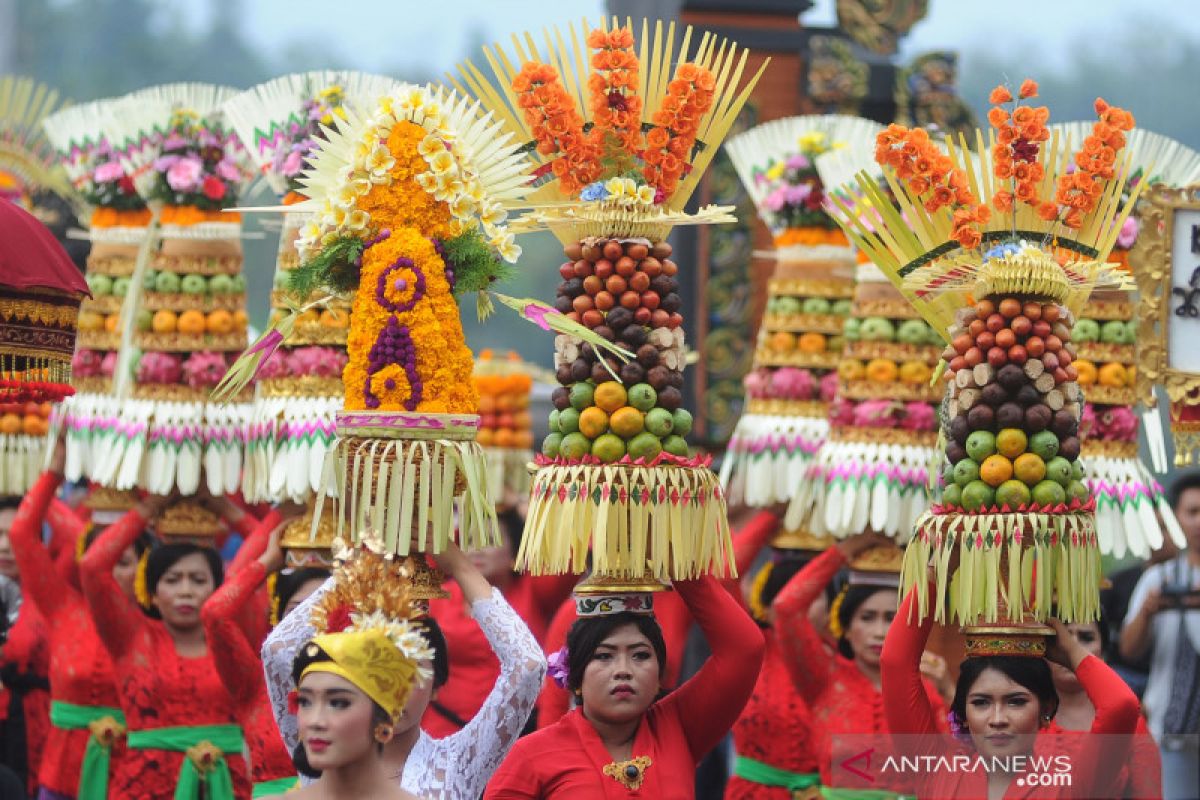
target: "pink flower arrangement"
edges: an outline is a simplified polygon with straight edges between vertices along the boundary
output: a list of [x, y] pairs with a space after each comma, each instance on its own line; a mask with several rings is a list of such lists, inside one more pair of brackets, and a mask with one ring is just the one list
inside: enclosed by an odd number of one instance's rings
[[806, 369], [791, 367], [782, 367], [774, 372], [770, 379], [770, 393], [773, 397], [786, 400], [810, 400], [815, 394], [817, 386], [811, 372]]
[[861, 427], [884, 428], [895, 428], [899, 421], [899, 414], [903, 406], [891, 400], [867, 400], [859, 403], [854, 410], [854, 424]]
[[124, 170], [119, 162], [115, 161], [110, 161], [97, 166], [93, 178], [95, 182], [106, 182], [117, 181], [124, 177]]
[[769, 396], [770, 374], [768, 370], [760, 368], [752, 371], [743, 378], [743, 382], [744, 388], [749, 398], [754, 399], [767, 399]]
[[1131, 249], [1135, 243], [1139, 233], [1140, 227], [1137, 219], [1131, 215], [1124, 222], [1117, 238], [1117, 246], [1122, 249]]
[[828, 372], [820, 379], [820, 388], [819, 392], [821, 401], [828, 403], [833, 402], [838, 393], [839, 381], [838, 376], [836, 372]]
[[287, 355], [287, 368], [289, 373], [294, 376], [312, 375], [318, 377], [329, 378], [340, 377], [348, 359], [346, 352], [338, 348], [310, 346], [297, 348]]
[[220, 201], [226, 194], [227, 190], [226, 185], [220, 178], [211, 175], [205, 177], [202, 184], [202, 191], [205, 197], [213, 201]]
[[932, 431], [937, 429], [937, 417], [933, 407], [928, 403], [913, 401], [905, 404], [903, 416], [900, 421], [900, 428], [911, 431]]
[[1089, 438], [1097, 435], [1097, 417], [1094, 406], [1090, 403], [1085, 403], [1080, 418], [1078, 434], [1081, 440]]
[[1112, 406], [1104, 409], [1097, 417], [1100, 438], [1111, 441], [1132, 442], [1137, 441], [1138, 425], [1138, 419], [1132, 410], [1123, 406]]
[[187, 193], [195, 191], [199, 185], [203, 170], [202, 162], [196, 157], [182, 157], [169, 166], [166, 171], [166, 180], [171, 189], [177, 192]]
[[118, 360], [118, 354], [114, 351], [110, 351], [105, 354], [100, 366], [100, 371], [103, 376], [107, 377], [111, 377], [115, 374]]
[[197, 352], [189, 356], [182, 366], [183, 377], [189, 387], [196, 390], [206, 389], [217, 385], [228, 369], [227, 363], [223, 354], [212, 352]]
[[831, 426], [849, 426], [854, 424], [855, 420], [855, 405], [853, 401], [843, 397], [836, 397], [830, 402], [828, 416], [828, 421]]
[[78, 349], [72, 357], [72, 373], [74, 377], [79, 378], [95, 377], [100, 374], [101, 357], [99, 353], [93, 350], [85, 349]]
[[149, 383], [168, 384], [178, 384], [182, 375], [182, 367], [180, 357], [174, 354], [159, 352], [147, 352], [142, 355], [137, 366], [135, 377], [138, 383], [145, 384]]

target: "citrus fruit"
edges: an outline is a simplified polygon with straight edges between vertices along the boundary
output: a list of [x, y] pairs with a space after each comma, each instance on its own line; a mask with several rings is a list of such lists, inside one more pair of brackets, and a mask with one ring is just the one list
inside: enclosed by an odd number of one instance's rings
[[999, 454], [1011, 460], [1016, 458], [1026, 450], [1027, 442], [1026, 434], [1022, 430], [1014, 428], [1005, 428], [996, 437], [996, 448]]
[[[155, 333], [170, 333], [175, 331], [178, 323], [178, 319], [175, 313], [169, 310], [163, 309], [156, 312], [152, 319], [152, 328]], [[201, 312], [194, 312], [198, 314]]]
[[570, 406], [569, 408], [561, 410], [558, 419], [558, 431], [564, 434], [568, 434], [579, 431], [580, 427], [580, 411]]
[[22, 418], [14, 413], [5, 413], [0, 419], [0, 433], [12, 435], [17, 434], [21, 431], [22, 425]]
[[1075, 365], [1077, 372], [1077, 381], [1079, 385], [1084, 386], [1095, 384], [1098, 376], [1098, 372], [1096, 367], [1091, 361], [1080, 359], [1071, 362]]
[[861, 380], [865, 374], [865, 369], [863, 363], [856, 359], [849, 359], [840, 362], [838, 366], [838, 374], [841, 379], [848, 382], [852, 381]]
[[1068, 485], [1066, 489], [1068, 500], [1077, 500], [1082, 503], [1087, 501], [1090, 496], [1090, 491], [1086, 485], [1078, 480], [1072, 480]]
[[1072, 476], [1075, 481], [1082, 481], [1084, 475], [1082, 463], [1078, 460], [1072, 464]]
[[826, 338], [823, 334], [815, 332], [806, 332], [799, 337], [797, 341], [797, 349], [805, 353], [820, 353], [825, 351], [826, 345]]
[[662, 440], [663, 451], [674, 456], [685, 458], [689, 456], [689, 450], [686, 442], [681, 436], [675, 435], [671, 435]]
[[649, 384], [643, 383], [637, 383], [628, 390], [628, 400], [629, 405], [642, 412], [647, 412], [654, 408], [657, 401], [657, 393]]
[[95, 312], [90, 311], [86, 311], [79, 314], [77, 322], [77, 328], [81, 331], [97, 331], [103, 329], [105, 322], [104, 316]]
[[1100, 385], [1110, 387], [1123, 387], [1126, 383], [1126, 372], [1125, 368], [1122, 364], [1115, 362], [1110, 362], [1099, 368], [1097, 375], [1097, 381]]
[[866, 377], [872, 381], [882, 383], [890, 383], [895, 381], [898, 375], [898, 368], [894, 361], [887, 359], [873, 359], [866, 365]]
[[673, 413], [673, 433], [679, 436], [685, 436], [691, 431], [693, 424], [693, 418], [691, 413], [682, 408], [678, 408]]
[[609, 419], [604, 410], [596, 406], [592, 406], [580, 412], [578, 421], [579, 431], [591, 440], [595, 440], [607, 431], [609, 427]]
[[1048, 461], [1056, 456], [1059, 450], [1059, 441], [1057, 436], [1052, 431], [1046, 430], [1042, 430], [1032, 435], [1029, 439], [1028, 446], [1028, 450], [1037, 455], [1044, 461]]
[[594, 404], [594, 388], [592, 384], [588, 382], [580, 382], [571, 386], [570, 391], [570, 404], [575, 410], [580, 411]]
[[233, 319], [236, 327], [243, 328], [248, 325], [248, 315], [244, 309], [238, 309], [233, 312]]
[[528, 430], [522, 430], [515, 433], [514, 443], [514, 447], [526, 450], [532, 448], [534, 439], [532, 431]]
[[956, 464], [954, 468], [954, 476], [955, 482], [959, 487], [964, 487], [973, 482], [979, 480], [980, 471], [978, 464], [970, 459], [963, 459]]
[[563, 436], [559, 444], [559, 456], [569, 459], [579, 459], [591, 452], [591, 443], [583, 434], [576, 431]]
[[982, 430], [975, 430], [968, 437], [965, 446], [968, 455], [974, 460], [979, 463], [996, 452], [996, 438], [990, 431]]
[[1021, 480], [1011, 479], [1000, 484], [996, 491], [995, 502], [1000, 506], [1007, 506], [1011, 509], [1015, 509], [1030, 502], [1031, 496], [1030, 490]]
[[674, 421], [671, 412], [661, 408], [655, 408], [646, 414], [645, 419], [645, 426], [646, 430], [655, 435], [661, 437], [666, 437], [672, 433], [674, 426]]
[[348, 326], [349, 315], [344, 312], [337, 312], [327, 309], [320, 312], [319, 322], [323, 327], [336, 328], [343, 328]]
[[1042, 506], [1062, 504], [1066, 502], [1066, 490], [1059, 484], [1051, 480], [1043, 480], [1034, 486], [1031, 493], [1033, 502]]
[[106, 332], [115, 332], [117, 329], [119, 321], [119, 314], [110, 314], [104, 318], [104, 328]]
[[916, 361], [909, 361], [901, 365], [899, 369], [899, 378], [901, 382], [909, 384], [918, 384], [927, 382], [930, 379], [932, 372], [929, 366], [922, 362]]
[[227, 334], [231, 332], [233, 328], [233, 319], [230, 312], [222, 309], [211, 311], [206, 320], [206, 327], [209, 332], [215, 334]]
[[26, 415], [23, 420], [22, 425], [22, 432], [27, 435], [32, 436], [42, 436], [46, 434], [48, 430], [48, 424], [47, 420], [37, 415]]
[[625, 406], [613, 412], [609, 420], [609, 426], [614, 433], [626, 440], [633, 438], [645, 430], [645, 418], [642, 412], [631, 406]]
[[995, 492], [992, 487], [980, 480], [969, 482], [962, 490], [962, 506], [969, 511], [976, 511], [993, 506], [995, 501]]
[[180, 314], [177, 323], [177, 327], [180, 332], [185, 334], [196, 335], [204, 333], [207, 324], [206, 319], [203, 313], [197, 310], [187, 310]]
[[980, 466], [979, 471], [980, 478], [991, 487], [998, 487], [1012, 477], [1013, 471], [1012, 462], [1003, 455], [995, 454], [986, 458]]
[[628, 453], [631, 458], [651, 460], [659, 455], [663, 449], [660, 439], [649, 431], [643, 431], [632, 438], [628, 444]]
[[951, 483], [944, 488], [942, 498], [943, 505], [957, 507], [961, 506], [962, 502], [961, 495], [963, 490], [957, 484]]
[[627, 404], [627, 393], [623, 385], [616, 381], [605, 381], [595, 387], [593, 398], [595, 405], [607, 412], [611, 413]]
[[516, 438], [513, 429], [506, 427], [502, 427], [495, 430], [493, 439], [495, 447], [506, 448], [510, 448], [514, 447]]
[[1045, 464], [1042, 458], [1036, 454], [1030, 452], [1020, 455], [1014, 462], [1014, 473], [1017, 479], [1029, 486], [1034, 486], [1044, 479], [1046, 471]]
[[607, 464], [617, 461], [625, 455], [625, 445], [621, 438], [612, 433], [605, 433], [597, 438], [592, 444], [591, 454]]
[[[496, 445], [496, 433], [492, 428], [481, 427], [477, 430], [476, 441], [480, 446], [487, 447]], [[558, 436], [561, 440], [561, 435]]]
[[795, 349], [796, 343], [796, 337], [791, 333], [783, 331], [778, 331], [770, 336], [768, 346], [770, 350], [782, 353], [789, 353]]
[[1057, 456], [1046, 462], [1046, 478], [1057, 483], [1065, 488], [1069, 486], [1073, 479], [1073, 472], [1071, 463], [1061, 456]]

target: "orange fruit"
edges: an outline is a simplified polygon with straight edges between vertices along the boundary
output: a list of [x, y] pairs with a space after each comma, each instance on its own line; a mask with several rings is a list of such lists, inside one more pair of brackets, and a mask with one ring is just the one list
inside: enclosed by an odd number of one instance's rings
[[1136, 382], [1137, 366], [1131, 365], [1126, 368], [1126, 386], [1133, 387]]
[[999, 454], [1009, 459], [1015, 459], [1025, 452], [1027, 445], [1027, 437], [1023, 430], [1013, 428], [1005, 428], [996, 437], [996, 447]]
[[481, 414], [490, 414], [495, 413], [496, 407], [496, 402], [494, 396], [487, 394], [479, 394], [478, 411]]
[[495, 433], [492, 429], [480, 427], [477, 432], [476, 440], [478, 444], [485, 447], [492, 446], [494, 443]]
[[1013, 467], [1016, 478], [1029, 486], [1033, 486], [1040, 482], [1045, 477], [1046, 469], [1043, 459], [1035, 453], [1027, 452], [1014, 459]]
[[625, 406], [612, 413], [609, 423], [613, 432], [625, 439], [632, 438], [644, 430], [645, 425], [643, 412], [631, 406]]
[[296, 321], [296, 325], [304, 325], [319, 324], [320, 320], [319, 312], [314, 309], [308, 309], [297, 316]]
[[865, 374], [865, 369], [863, 363], [856, 359], [849, 359], [840, 362], [837, 369], [839, 377], [844, 381], [850, 382], [862, 379]]
[[820, 353], [825, 351], [826, 347], [826, 338], [823, 334], [815, 332], [808, 332], [801, 335], [797, 341], [797, 349], [805, 353]]
[[869, 380], [881, 383], [890, 383], [896, 381], [898, 374], [898, 367], [894, 362], [888, 359], [873, 359], [866, 365], [866, 375]]
[[769, 349], [781, 353], [789, 353], [795, 349], [796, 345], [796, 337], [791, 333], [784, 331], [779, 331], [774, 333], [769, 337], [768, 344]]
[[90, 311], [80, 312], [77, 321], [77, 329], [80, 331], [98, 331], [103, 329], [106, 321], [104, 316], [96, 312]]
[[496, 430], [494, 443], [496, 447], [509, 448], [515, 446], [515, 435], [511, 428], [501, 427]]
[[12, 413], [5, 413], [0, 419], [0, 433], [12, 435], [20, 433], [22, 429], [22, 418], [16, 414]]
[[623, 385], [616, 381], [605, 381], [595, 387], [593, 398], [594, 404], [604, 411], [610, 413], [614, 412], [627, 404], [627, 392]]
[[1097, 378], [1099, 384], [1103, 386], [1114, 387], [1122, 387], [1126, 385], [1127, 378], [1126, 369], [1122, 364], [1115, 362], [1110, 362], [1099, 368]]
[[[172, 333], [177, 329], [178, 319], [177, 315], [172, 311], [165, 309], [161, 309], [155, 313], [152, 319], [152, 330], [156, 333]], [[201, 314], [200, 312], [184, 312], [189, 313]]]
[[608, 416], [602, 408], [593, 406], [585, 409], [579, 414], [579, 431], [588, 439], [593, 440], [607, 432], [609, 425]]
[[35, 436], [41, 436], [46, 434], [48, 430], [48, 423], [46, 419], [36, 415], [26, 415], [23, 420], [22, 429], [26, 435]]
[[248, 316], [244, 309], [238, 309], [233, 312], [233, 319], [235, 327], [240, 328], [245, 328], [248, 324]]
[[997, 487], [1012, 477], [1013, 471], [1013, 463], [1003, 455], [994, 454], [985, 458], [980, 467], [980, 479], [992, 487]]
[[530, 449], [533, 445], [533, 434], [531, 430], [525, 430], [516, 432], [514, 446], [523, 449]]
[[233, 319], [231, 313], [225, 310], [215, 310], [208, 314], [205, 324], [207, 331], [214, 334], [229, 334], [233, 329]]
[[110, 314], [104, 318], [104, 330], [108, 332], [114, 332], [117, 330], [119, 321], [119, 314]]
[[1095, 384], [1097, 377], [1097, 368], [1091, 361], [1078, 359], [1072, 362], [1076, 368], [1077, 372], [1077, 381], [1079, 385], [1084, 386]]
[[196, 335], [203, 334], [205, 330], [205, 316], [203, 312], [193, 309], [185, 311], [179, 315], [177, 325], [179, 332], [191, 335]]
[[496, 402], [497, 408], [503, 411], [511, 411], [516, 409], [516, 396], [510, 393], [506, 393], [497, 395]]
[[923, 362], [917, 361], [909, 361], [901, 365], [899, 369], [899, 378], [901, 382], [908, 384], [918, 384], [927, 382], [931, 379], [932, 372], [931, 368]]
[[532, 417], [530, 413], [524, 409], [513, 414], [513, 427], [518, 430], [527, 430], [532, 428]]

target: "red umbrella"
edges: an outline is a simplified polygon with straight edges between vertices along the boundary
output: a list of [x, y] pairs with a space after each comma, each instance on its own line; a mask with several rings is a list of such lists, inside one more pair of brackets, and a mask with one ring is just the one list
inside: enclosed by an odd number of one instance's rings
[[0, 202], [0, 402], [34, 402], [57, 401], [74, 392], [70, 385], [70, 366], [75, 344], [77, 316], [82, 298], [89, 293], [85, 280], [51, 232], [29, 213], [10, 202]]

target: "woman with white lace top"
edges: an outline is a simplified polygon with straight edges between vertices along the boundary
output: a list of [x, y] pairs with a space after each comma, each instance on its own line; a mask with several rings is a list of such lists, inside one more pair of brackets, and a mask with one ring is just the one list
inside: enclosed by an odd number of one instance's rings
[[[479, 800], [489, 779], [519, 736], [535, 704], [546, 669], [546, 660], [535, 638], [517, 614], [456, 546], [452, 545], [448, 551], [433, 557], [439, 568], [457, 582], [476, 619], [501, 664], [500, 675], [478, 714], [458, 733], [442, 739], [433, 739], [420, 729], [420, 721], [431, 699], [448, 676], [445, 641], [434, 620], [422, 619], [424, 631], [436, 654], [432, 668], [434, 681], [413, 692], [384, 751], [383, 762], [404, 789], [426, 800]], [[310, 619], [313, 607], [334, 584], [331, 578], [273, 630], [262, 647], [263, 664], [274, 714], [286, 746], [294, 753], [299, 741], [296, 715], [289, 710], [293, 664], [300, 647], [315, 635]]]

